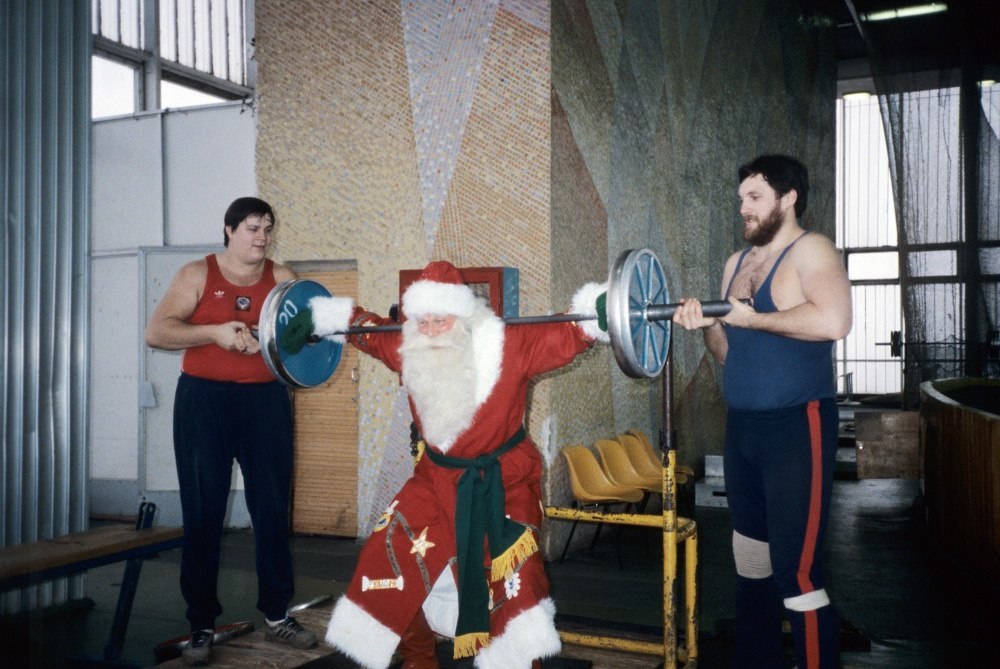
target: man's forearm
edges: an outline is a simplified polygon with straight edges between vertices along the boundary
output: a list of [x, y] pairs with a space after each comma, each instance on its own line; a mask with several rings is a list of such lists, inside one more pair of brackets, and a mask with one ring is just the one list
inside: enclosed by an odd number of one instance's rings
[[702, 329], [705, 342], [707, 348], [720, 364], [725, 364], [728, 350], [728, 341], [725, 329], [721, 322], [717, 320], [710, 326]]

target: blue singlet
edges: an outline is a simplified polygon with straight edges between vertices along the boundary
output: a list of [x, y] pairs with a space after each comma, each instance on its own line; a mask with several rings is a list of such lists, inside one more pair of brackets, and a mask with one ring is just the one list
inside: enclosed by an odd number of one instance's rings
[[[727, 325], [728, 351], [724, 368], [724, 397], [729, 408], [740, 410], [765, 410], [796, 406], [815, 399], [835, 397], [832, 341], [806, 341], [762, 331]], [[777, 312], [771, 293], [771, 283], [777, 267], [800, 237], [783, 250], [753, 299], [753, 306], [757, 312]], [[749, 248], [740, 256], [733, 278], [738, 274]], [[732, 278], [726, 292], [728, 298], [732, 283]]]

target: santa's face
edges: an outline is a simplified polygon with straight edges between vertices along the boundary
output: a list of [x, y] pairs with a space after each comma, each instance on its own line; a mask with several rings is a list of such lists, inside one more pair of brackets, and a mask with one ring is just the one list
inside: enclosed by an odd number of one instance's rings
[[476, 393], [477, 383], [476, 364], [469, 323], [449, 317], [446, 324], [426, 324], [431, 329], [425, 334], [417, 318], [403, 322], [403, 342], [399, 350], [402, 358], [402, 381], [412, 399], [421, 424], [422, 437], [445, 452], [451, 443], [470, 423], [477, 407]]
[[416, 319], [417, 329], [420, 334], [431, 338], [435, 338], [452, 330], [456, 321], [456, 316], [452, 315], [427, 315]]

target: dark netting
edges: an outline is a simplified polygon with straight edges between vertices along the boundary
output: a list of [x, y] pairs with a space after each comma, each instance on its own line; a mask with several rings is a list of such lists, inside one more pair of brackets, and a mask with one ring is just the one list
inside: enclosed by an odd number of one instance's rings
[[896, 207], [904, 326], [904, 398], [915, 399], [922, 381], [959, 376], [998, 376], [1000, 372], [998, 325], [1000, 268], [1000, 86], [981, 83], [996, 78], [1000, 51], [994, 30], [1000, 23], [1000, 3], [948, 3], [948, 29], [956, 47], [955, 61], [930, 65], [921, 54], [886, 48], [902, 28], [897, 22], [857, 23], [867, 44], [886, 137]]

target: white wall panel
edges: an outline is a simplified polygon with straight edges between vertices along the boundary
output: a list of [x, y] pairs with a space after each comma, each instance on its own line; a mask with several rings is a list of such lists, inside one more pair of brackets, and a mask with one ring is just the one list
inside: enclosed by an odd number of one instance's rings
[[136, 285], [137, 268], [136, 255], [131, 255], [96, 257], [92, 264], [91, 319], [93, 335], [90, 345], [92, 395], [89, 412], [91, 429], [90, 474], [92, 478], [109, 479], [135, 479], [137, 475], [137, 413], [135, 409], [137, 389], [137, 357], [135, 353], [137, 338], [141, 336], [141, 328], [137, 317], [138, 309]]
[[165, 215], [168, 245], [221, 244], [223, 240], [223, 215], [230, 202], [237, 197], [256, 194], [255, 165], [255, 115], [238, 102], [219, 106], [173, 111], [164, 118], [164, 142], [167, 149], [165, 160]]
[[92, 186], [93, 250], [96, 254], [164, 243], [163, 216], [163, 151], [161, 139], [162, 118], [160, 114], [148, 114], [140, 116], [97, 121], [93, 124], [94, 164]]
[[[94, 250], [91, 256], [94, 290], [91, 318], [92, 361], [90, 418], [92, 427], [90, 469], [92, 511], [105, 514], [132, 514], [140, 494], [160, 505], [160, 522], [179, 517], [169, 415], [180, 358], [179, 353], [151, 352], [142, 341], [147, 318], [166, 289], [180, 263], [221, 248], [224, 210], [235, 197], [257, 194], [255, 175], [255, 117], [238, 102], [94, 122], [93, 230]], [[235, 497], [230, 523], [239, 527], [247, 522], [242, 500]], [[151, 359], [162, 363], [149, 379], [143, 376], [143, 366]], [[241, 488], [241, 478], [234, 474], [234, 487]], [[152, 421], [144, 425], [143, 410]], [[151, 255], [159, 259], [146, 266]]]

